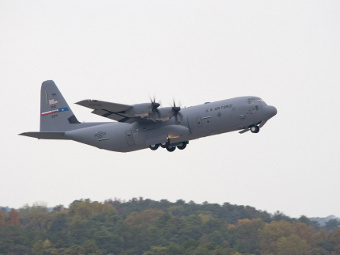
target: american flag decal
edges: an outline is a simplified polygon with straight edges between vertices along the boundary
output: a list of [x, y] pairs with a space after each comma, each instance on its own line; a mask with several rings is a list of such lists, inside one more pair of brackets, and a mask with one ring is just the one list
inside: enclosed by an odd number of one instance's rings
[[55, 99], [50, 99], [49, 101], [49, 105], [54, 105], [58, 103], [59, 102]]

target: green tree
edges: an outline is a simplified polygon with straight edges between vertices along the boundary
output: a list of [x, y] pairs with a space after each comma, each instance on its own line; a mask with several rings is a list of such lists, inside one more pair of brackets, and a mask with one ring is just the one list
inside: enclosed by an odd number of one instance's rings
[[326, 250], [322, 248], [318, 247], [314, 248], [313, 248], [309, 251], [308, 255], [329, 255], [329, 252]]
[[321, 248], [319, 249], [327, 250], [325, 251], [330, 252], [332, 249], [333, 244], [332, 243], [329, 238], [328, 233], [323, 229], [321, 229], [321, 230], [314, 234], [314, 240], [316, 247]]
[[47, 231], [49, 223], [49, 215], [47, 206], [43, 203], [34, 203], [31, 207], [27, 205], [19, 209], [21, 222], [26, 226], [24, 227], [30, 228], [36, 231], [41, 232]]
[[85, 254], [90, 255], [102, 255], [103, 253], [97, 246], [96, 242], [93, 240], [87, 240], [82, 246], [84, 250]]
[[166, 251], [166, 255], [183, 255], [187, 253], [184, 253], [184, 249], [180, 245], [172, 243], [167, 249]]
[[24, 227], [19, 225], [8, 225], [10, 226], [0, 228], [0, 254], [29, 254], [32, 246], [33, 244], [33, 240], [37, 237], [36, 233], [24, 229]]
[[64, 254], [67, 255], [87, 255], [85, 250], [82, 246], [78, 245], [74, 245], [70, 247], [66, 249], [65, 248]]
[[330, 242], [332, 245], [332, 252], [335, 254], [340, 254], [340, 230], [339, 228], [333, 231], [330, 231], [328, 238]]
[[166, 247], [158, 246], [152, 246], [150, 251], [147, 251], [142, 254], [145, 255], [167, 255], [168, 253], [167, 254], [167, 249]]
[[311, 225], [312, 223], [312, 221], [310, 219], [303, 215], [301, 215], [299, 219], [298, 220], [298, 221], [307, 225]]
[[308, 246], [306, 240], [302, 240], [299, 236], [298, 236], [294, 234], [286, 237], [283, 236], [278, 239], [277, 244], [277, 255], [307, 255], [309, 247]]
[[295, 222], [293, 223], [292, 224], [293, 228], [293, 232], [302, 239], [306, 241], [309, 246], [315, 245], [314, 244], [314, 239], [315, 231], [313, 227], [301, 222]]
[[332, 230], [336, 230], [340, 225], [340, 222], [336, 219], [332, 219], [328, 220], [325, 224], [325, 227], [324, 228], [328, 231]]
[[75, 201], [70, 205], [69, 210], [69, 215], [71, 216], [72, 222], [72, 223], [77, 222], [88, 219], [91, 216], [95, 214], [105, 214], [110, 212], [114, 212], [116, 215], [116, 211], [115, 209], [112, 205], [107, 203], [103, 204], [96, 201], [92, 203], [90, 199], [86, 199], [84, 200], [79, 200]]
[[244, 253], [249, 253], [253, 254], [255, 253], [259, 253], [260, 246], [259, 231], [260, 231], [264, 228], [265, 224], [261, 219], [253, 219], [251, 220], [246, 219], [242, 220], [239, 220], [237, 225], [234, 229], [236, 235], [235, 248], [238, 251]]
[[283, 220], [279, 220], [281, 221], [274, 221], [270, 223], [266, 223], [264, 227], [259, 231], [260, 245], [261, 254], [277, 254], [277, 240], [282, 237], [287, 237], [293, 234], [293, 227], [290, 223]]
[[275, 221], [279, 221], [283, 220], [289, 222], [292, 220], [282, 212], [278, 211], [276, 211], [273, 216], [272, 219]]
[[162, 211], [153, 209], [147, 209], [147, 210], [140, 212], [134, 212], [127, 216], [124, 222], [126, 225], [131, 226], [146, 226], [150, 224], [151, 222], [152, 221], [158, 218], [164, 214]]

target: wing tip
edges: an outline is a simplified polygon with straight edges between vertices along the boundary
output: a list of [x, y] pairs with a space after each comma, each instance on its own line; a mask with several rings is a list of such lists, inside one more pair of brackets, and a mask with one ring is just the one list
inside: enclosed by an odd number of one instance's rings
[[82, 100], [75, 103], [76, 104], [83, 106], [86, 106], [87, 108], [87, 104], [90, 102], [96, 102], [99, 100], [89, 99], [84, 99], [86, 100]]

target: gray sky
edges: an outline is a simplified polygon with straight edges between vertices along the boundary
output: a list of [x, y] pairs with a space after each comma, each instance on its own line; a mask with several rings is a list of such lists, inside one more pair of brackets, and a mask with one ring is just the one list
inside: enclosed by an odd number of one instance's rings
[[[198, 203], [209, 202], [249, 205], [270, 212], [279, 210], [292, 217], [340, 215], [340, 150], [339, 139], [340, 121], [338, 110], [340, 97], [340, 1], [334, 1], [77, 1], [0, 1], [0, 82], [2, 101], [1, 114], [0, 205], [18, 208], [26, 203], [45, 202], [50, 206], [60, 204], [69, 205], [74, 199], [87, 198], [100, 201], [110, 198], [128, 199], [141, 196], [145, 198], [194, 201]], [[16, 135], [25, 131], [39, 130], [40, 88], [42, 82], [50, 79], [54, 80], [80, 121], [107, 121], [90, 113], [89, 109], [73, 104], [78, 101], [90, 98], [129, 104], [148, 102], [153, 94], [165, 106], [169, 106], [173, 98], [185, 106], [246, 95], [259, 96], [278, 109], [278, 114], [257, 134], [248, 133], [241, 135], [235, 132], [192, 141], [186, 150], [169, 153], [165, 150], [144, 150], [125, 154], [105, 151], [70, 141], [37, 140]]]

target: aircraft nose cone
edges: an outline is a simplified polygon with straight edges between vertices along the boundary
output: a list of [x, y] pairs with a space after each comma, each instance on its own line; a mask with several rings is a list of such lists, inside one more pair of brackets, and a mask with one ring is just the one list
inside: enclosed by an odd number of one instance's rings
[[267, 113], [269, 118], [271, 118], [277, 114], [277, 109], [273, 106], [267, 106]]

